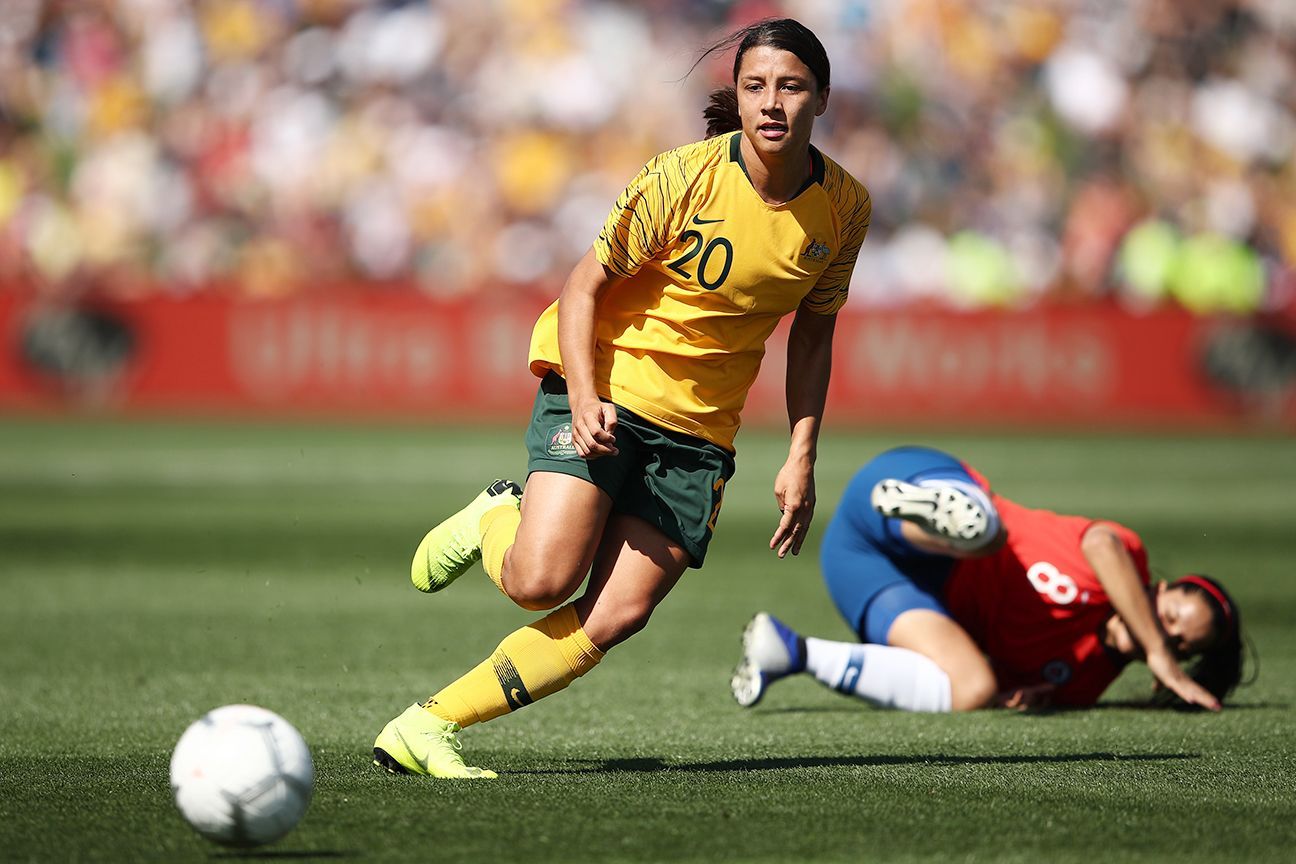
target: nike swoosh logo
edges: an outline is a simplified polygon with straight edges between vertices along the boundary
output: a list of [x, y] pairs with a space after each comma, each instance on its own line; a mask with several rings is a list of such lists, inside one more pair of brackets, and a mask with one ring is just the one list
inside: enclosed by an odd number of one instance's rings
[[520, 697], [520, 692], [518, 688], [512, 688], [510, 692], [510, 696], [512, 700], [520, 705], [522, 704]]
[[697, 225], [718, 223], [724, 221], [724, 219], [702, 219], [699, 215], [695, 215], [692, 220], [693, 223]]
[[407, 752], [415, 761], [419, 763], [430, 773], [430, 763], [427, 755], [420, 757], [413, 749], [405, 737], [398, 728], [393, 730], [397, 739]]

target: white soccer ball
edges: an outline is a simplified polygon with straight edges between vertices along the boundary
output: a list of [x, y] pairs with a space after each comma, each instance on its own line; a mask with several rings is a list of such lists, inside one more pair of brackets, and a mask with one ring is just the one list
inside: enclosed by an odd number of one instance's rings
[[186, 729], [174, 749], [170, 770], [171, 784], [180, 813], [196, 831], [213, 841], [230, 846], [249, 847], [272, 842], [286, 835], [302, 818], [312, 798], [314, 770], [310, 752], [301, 735], [291, 724], [270, 710], [250, 705], [228, 705], [211, 711]]

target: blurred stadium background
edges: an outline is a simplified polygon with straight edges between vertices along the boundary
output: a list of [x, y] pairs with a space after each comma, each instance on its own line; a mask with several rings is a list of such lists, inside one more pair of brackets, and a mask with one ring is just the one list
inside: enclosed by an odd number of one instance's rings
[[[519, 417], [530, 397], [522, 362], [528, 327], [591, 241], [616, 194], [649, 156], [701, 136], [705, 92], [728, 80], [728, 57], [688, 69], [713, 38], [760, 16], [794, 15], [823, 36], [833, 63], [832, 105], [816, 131], [817, 144], [871, 187], [875, 214], [843, 319], [832, 411], [843, 422], [893, 419], [1292, 426], [1296, 372], [1296, 7], [1284, 0], [1054, 0], [1050, 2], [683, 0], [448, 0], [434, 3], [351, 0], [6, 0], [0, 31], [0, 407], [409, 414]], [[780, 416], [781, 376], [767, 370], [749, 413], [756, 422]]]

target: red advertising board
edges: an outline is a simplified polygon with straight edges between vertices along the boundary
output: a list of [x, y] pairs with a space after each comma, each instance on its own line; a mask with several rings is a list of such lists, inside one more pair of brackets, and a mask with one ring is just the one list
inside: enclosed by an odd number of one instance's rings
[[[525, 365], [529, 333], [542, 303], [502, 301], [497, 297], [459, 302], [435, 301], [407, 293], [356, 293], [306, 299], [249, 302], [214, 294], [131, 302], [87, 301], [68, 307], [17, 294], [0, 294], [0, 410], [73, 410], [85, 407], [170, 412], [409, 416], [461, 420], [518, 416], [528, 411], [535, 384]], [[1291, 427], [1296, 413], [1296, 336], [1287, 327], [1249, 320], [1203, 319], [1170, 309], [1139, 315], [1106, 305], [972, 313], [909, 308], [847, 310], [839, 317], [829, 409], [833, 422], [887, 423], [944, 420], [997, 425], [1207, 425], [1256, 423]], [[770, 341], [764, 368], [747, 404], [746, 422], [781, 422], [786, 322]]]

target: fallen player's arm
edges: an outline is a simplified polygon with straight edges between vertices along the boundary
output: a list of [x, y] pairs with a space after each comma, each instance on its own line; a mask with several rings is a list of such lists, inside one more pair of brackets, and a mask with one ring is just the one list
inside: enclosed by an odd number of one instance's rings
[[1114, 609], [1143, 653], [1145, 661], [1156, 678], [1188, 703], [1219, 711], [1219, 701], [1184, 672], [1167, 644], [1151, 601], [1132, 557], [1117, 533], [1108, 525], [1096, 522], [1086, 532], [1081, 542], [1082, 552], [1097, 576]]

